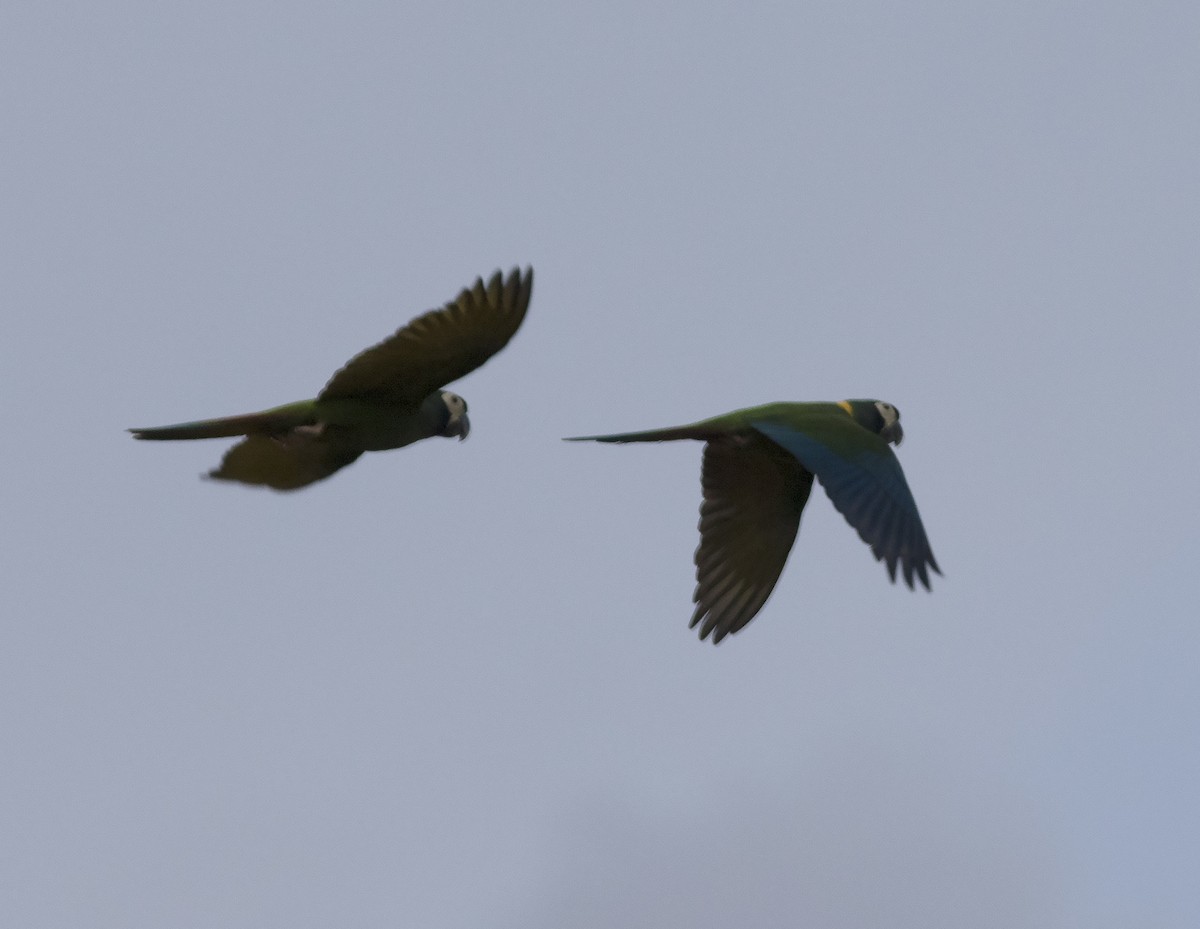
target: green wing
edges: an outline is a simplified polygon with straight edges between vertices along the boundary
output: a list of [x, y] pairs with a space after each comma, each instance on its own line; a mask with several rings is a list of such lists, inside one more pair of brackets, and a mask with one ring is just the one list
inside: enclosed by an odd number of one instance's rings
[[700, 544], [695, 555], [698, 583], [692, 600], [697, 604], [689, 626], [700, 624], [700, 639], [712, 634], [714, 644], [745, 626], [763, 606], [775, 586], [797, 533], [800, 517], [811, 490], [813, 475], [802, 467], [793, 456], [774, 443], [758, 435], [713, 438], [705, 445], [702, 470], [703, 499], [700, 510]]
[[929, 569], [940, 573], [929, 544], [915, 501], [896, 457], [885, 439], [860, 427], [848, 418], [820, 422], [819, 427], [809, 430], [778, 422], [756, 421], [753, 425], [760, 432], [794, 455], [806, 469], [816, 474], [834, 506], [870, 547], [876, 558], [885, 562], [891, 579], [895, 580], [898, 564], [908, 587], [914, 587], [914, 577], [930, 590]]
[[319, 400], [366, 398], [399, 405], [417, 406], [430, 393], [462, 377], [484, 363], [508, 343], [526, 316], [534, 281], [531, 267], [523, 275], [515, 267], [505, 281], [498, 270], [485, 286], [481, 278], [444, 307], [420, 315], [383, 342], [358, 354], [333, 376], [321, 392]]
[[327, 477], [356, 460], [363, 453], [359, 450], [340, 448], [318, 434], [310, 434], [298, 431], [287, 437], [252, 435], [232, 447], [224, 456], [220, 466], [207, 474], [212, 479], [264, 486], [281, 491], [295, 490]]

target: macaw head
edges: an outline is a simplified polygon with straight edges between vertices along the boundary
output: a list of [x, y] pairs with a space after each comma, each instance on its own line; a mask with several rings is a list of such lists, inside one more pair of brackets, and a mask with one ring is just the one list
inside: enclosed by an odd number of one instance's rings
[[439, 434], [448, 437], [457, 436], [462, 442], [470, 432], [470, 423], [467, 414], [467, 403], [461, 396], [449, 391], [443, 391], [440, 396], [445, 408], [447, 418]]
[[872, 432], [876, 433], [887, 442], [898, 446], [903, 440], [903, 430], [899, 421], [900, 415], [898, 409], [892, 405], [880, 400], [861, 399], [845, 401], [851, 415], [860, 425]]

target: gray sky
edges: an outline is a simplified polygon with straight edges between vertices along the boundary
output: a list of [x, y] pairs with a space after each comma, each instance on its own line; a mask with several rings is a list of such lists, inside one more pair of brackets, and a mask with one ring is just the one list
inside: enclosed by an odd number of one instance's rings
[[[26, 927], [727, 927], [1191, 927], [1200, 924], [1200, 599], [1195, 379], [1199, 365], [1200, 12], [1187, 3], [823, 4], [239, 3], [9, 3], [0, 8], [0, 224], [4, 318], [0, 382], [7, 409], [0, 573], [0, 892], [9, 925]], [[896, 586], [818, 490], [776, 593], [749, 628], [715, 648], [688, 630], [702, 449], [695, 443], [629, 447], [568, 445], [559, 436], [673, 425], [764, 401], [883, 397], [904, 411], [902, 461], [944, 575], [927, 595]], [[287, 496], [198, 480], [229, 443], [136, 444], [124, 428], [236, 413], [313, 395], [344, 360], [485, 273], [521, 263], [538, 275], [528, 322], [504, 353], [456, 386], [471, 403], [472, 437], [369, 456], [318, 487]]]

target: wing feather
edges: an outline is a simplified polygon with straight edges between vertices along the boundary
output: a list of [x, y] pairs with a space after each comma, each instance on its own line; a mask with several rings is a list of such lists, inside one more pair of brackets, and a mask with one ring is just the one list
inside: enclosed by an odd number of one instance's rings
[[876, 559], [885, 562], [890, 578], [895, 581], [898, 565], [907, 586], [914, 588], [914, 576], [929, 590], [929, 568], [940, 574], [913, 497], [898, 460], [887, 442], [876, 434], [868, 432], [847, 418], [843, 428], [856, 431], [846, 445], [851, 451], [844, 455], [833, 450], [825, 443], [792, 427], [777, 422], [759, 421], [753, 424], [757, 430], [794, 455], [803, 466], [817, 476], [834, 506], [870, 547]]
[[341, 448], [319, 436], [297, 431], [285, 437], [252, 435], [231, 447], [225, 454], [219, 467], [209, 472], [208, 478], [269, 487], [281, 491], [296, 490], [327, 477], [356, 460], [363, 453], [358, 450]]
[[813, 478], [794, 457], [760, 436], [742, 434], [712, 439], [705, 444], [702, 469], [703, 498], [699, 524], [701, 540], [695, 555], [697, 582], [693, 600], [697, 604], [689, 625], [700, 626], [700, 639], [711, 636], [714, 643], [744, 627], [764, 605], [779, 578], [797, 532], [801, 514], [810, 492]]
[[357, 398], [372, 399], [399, 405], [418, 405], [428, 394], [470, 373], [503, 348], [513, 337], [526, 315], [532, 291], [533, 273], [530, 267], [523, 274], [515, 267], [505, 280], [498, 270], [485, 285], [481, 278], [445, 306], [420, 315], [384, 341], [358, 354], [333, 376], [318, 396], [322, 400]]

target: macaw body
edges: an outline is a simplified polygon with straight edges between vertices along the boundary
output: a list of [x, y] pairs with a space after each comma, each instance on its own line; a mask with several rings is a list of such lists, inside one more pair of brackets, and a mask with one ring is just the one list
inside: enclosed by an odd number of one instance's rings
[[940, 574], [913, 498], [891, 445], [903, 440], [897, 409], [878, 400], [850, 400], [833, 403], [774, 403], [733, 412], [688, 425], [631, 433], [580, 437], [571, 440], [622, 443], [693, 439], [705, 442], [702, 470], [701, 540], [695, 555], [697, 582], [691, 626], [700, 625], [701, 640], [711, 635], [714, 643], [745, 626], [764, 605], [778, 579], [794, 541], [815, 476], [835, 506], [886, 566], [894, 583], [898, 566], [910, 589], [916, 578], [929, 590], [929, 568]]
[[182, 440], [243, 436], [247, 437], [232, 448], [208, 477], [292, 491], [328, 476], [356, 460], [364, 452], [398, 448], [435, 436], [466, 438], [470, 428], [466, 401], [441, 387], [475, 369], [507, 344], [526, 315], [532, 289], [532, 268], [523, 276], [515, 268], [505, 281], [497, 271], [485, 287], [482, 278], [445, 306], [416, 318], [385, 341], [359, 354], [337, 372], [317, 397], [249, 414], [159, 427], [130, 429], [135, 438], [149, 440]]

